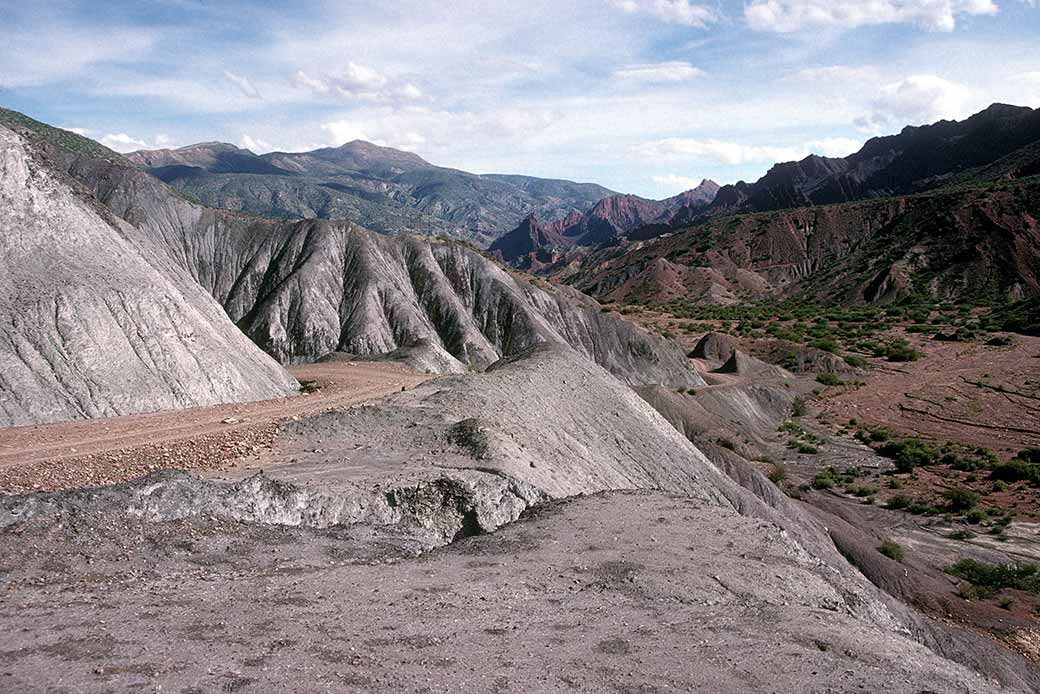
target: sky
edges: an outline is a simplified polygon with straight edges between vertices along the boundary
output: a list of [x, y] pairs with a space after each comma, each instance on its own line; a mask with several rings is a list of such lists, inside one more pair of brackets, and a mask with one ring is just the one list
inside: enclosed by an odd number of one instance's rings
[[758, 179], [772, 163], [816, 155], [848, 156], [870, 137], [945, 118], [961, 119], [997, 101], [1040, 108], [1040, 0], [469, 0], [209, 1], [191, 0], [0, 0], [0, 105], [87, 135], [121, 152], [220, 140], [258, 152], [307, 150], [361, 139], [414, 152], [434, 163], [480, 173], [513, 173], [596, 182], [613, 189], [660, 199], [692, 187], [705, 177], [724, 183]]

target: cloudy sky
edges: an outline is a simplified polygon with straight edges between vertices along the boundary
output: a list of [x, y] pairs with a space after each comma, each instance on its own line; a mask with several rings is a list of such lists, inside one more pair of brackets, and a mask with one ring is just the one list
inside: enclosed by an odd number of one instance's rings
[[0, 104], [59, 126], [77, 129], [121, 151], [221, 139], [257, 151], [309, 149], [363, 139], [416, 152], [434, 163], [480, 172], [508, 172], [600, 182], [614, 189], [658, 198], [674, 194], [709, 176], [722, 183], [756, 179], [774, 162], [815, 154], [848, 155], [871, 136], [943, 118], [962, 118], [996, 101], [1040, 107], [1040, 0], [447, 0], [436, 3], [409, 0], [245, 1], [159, 0], [0, 0]]

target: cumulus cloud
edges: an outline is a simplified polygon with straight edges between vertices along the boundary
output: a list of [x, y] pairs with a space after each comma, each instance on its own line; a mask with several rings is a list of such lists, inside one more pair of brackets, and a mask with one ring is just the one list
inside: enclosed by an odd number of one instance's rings
[[157, 134], [151, 142], [133, 137], [125, 133], [116, 133], [114, 134], [108, 134], [101, 138], [100, 142], [107, 147], [116, 151], [123, 153], [146, 149], [157, 149], [170, 148], [173, 144], [172, 138], [165, 134]]
[[244, 96], [253, 99], [261, 99], [263, 98], [259, 91], [251, 81], [246, 77], [237, 75], [225, 69], [223, 73], [225, 78], [239, 89]]
[[744, 7], [744, 17], [750, 27], [756, 31], [787, 33], [816, 29], [850, 29], [862, 26], [899, 23], [912, 23], [931, 31], [949, 32], [955, 28], [958, 17], [964, 15], [991, 15], [998, 12], [998, 6], [992, 0], [754, 0]]
[[910, 124], [922, 124], [941, 119], [959, 119], [971, 114], [972, 93], [966, 86], [932, 75], [923, 74], [910, 76], [900, 81], [883, 86], [871, 104], [869, 113], [855, 120], [860, 130], [877, 132]]
[[107, 134], [101, 139], [101, 143], [111, 149], [121, 152], [128, 152], [141, 149], [147, 149], [148, 145], [145, 141], [134, 138], [125, 133], [118, 133], [116, 134]]
[[614, 78], [625, 82], [640, 83], [669, 83], [687, 81], [702, 76], [705, 72], [685, 61], [671, 61], [667, 62], [626, 66], [617, 70], [613, 74]]
[[706, 28], [708, 24], [718, 21], [718, 15], [714, 10], [706, 6], [692, 3], [688, 0], [614, 0], [614, 5], [625, 12], [632, 14], [647, 14], [665, 22], [700, 28]]
[[269, 152], [275, 150], [275, 147], [263, 139], [255, 138], [248, 134], [242, 133], [240, 140], [240, 146], [255, 153], [260, 154]]
[[331, 138], [331, 142], [335, 147], [356, 140], [363, 140], [386, 146], [384, 141], [379, 141], [366, 133], [362, 124], [354, 121], [346, 120], [329, 121], [322, 124], [321, 128], [327, 132]]
[[86, 136], [90, 134], [91, 130], [86, 128], [78, 127], [69, 127], [68, 126], [61, 128], [74, 133], [82, 136]]
[[668, 138], [638, 145], [633, 149], [637, 155], [649, 159], [679, 159], [735, 165], [755, 163], [771, 163], [798, 160], [810, 154], [819, 154], [825, 156], [847, 156], [859, 148], [860, 142], [845, 138], [830, 138], [809, 142], [799, 146], [763, 146], [711, 139], [705, 140], [689, 138]]
[[671, 190], [686, 191], [697, 187], [701, 181], [695, 178], [674, 174], [652, 176], [653, 182], [662, 188]]
[[418, 101], [424, 97], [423, 92], [411, 82], [394, 80], [371, 67], [349, 61], [344, 69], [336, 73], [314, 77], [299, 69], [290, 79], [294, 86], [311, 91], [316, 95], [376, 101]]

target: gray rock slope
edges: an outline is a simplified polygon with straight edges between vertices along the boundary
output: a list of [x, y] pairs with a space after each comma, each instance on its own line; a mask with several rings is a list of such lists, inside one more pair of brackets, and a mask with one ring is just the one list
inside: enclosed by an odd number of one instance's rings
[[631, 384], [663, 383], [677, 388], [704, 383], [676, 347], [600, 310], [597, 303], [575, 290], [530, 283], [463, 245], [410, 236], [390, 238], [350, 224], [315, 220], [280, 222], [200, 206], [178, 196], [167, 185], [123, 162], [74, 154], [63, 148], [50, 148], [52, 162], [85, 185], [118, 216], [136, 227], [223, 305], [229, 316], [254, 342], [283, 363], [310, 361], [336, 351], [364, 354], [386, 353], [427, 338], [465, 365], [479, 369], [540, 342], [567, 343]]
[[137, 230], [73, 191], [67, 179], [36, 161], [27, 142], [15, 132], [0, 125], [0, 419], [0, 426], [133, 413], [197, 405], [275, 397], [295, 391], [296, 383], [281, 367], [247, 340], [210, 296], [141, 236]]

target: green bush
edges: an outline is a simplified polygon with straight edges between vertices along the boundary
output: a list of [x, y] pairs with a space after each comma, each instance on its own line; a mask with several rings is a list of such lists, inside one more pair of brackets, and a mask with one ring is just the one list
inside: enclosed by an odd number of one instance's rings
[[917, 439], [908, 439], [904, 440], [887, 442], [878, 450], [879, 454], [894, 460], [898, 472], [905, 473], [912, 472], [914, 468], [934, 464], [940, 459], [940, 453], [934, 447]]
[[996, 564], [970, 559], [963, 559], [945, 569], [947, 573], [966, 580], [978, 589], [981, 595], [990, 595], [1000, 590], [1011, 588], [1040, 594], [1040, 567], [1035, 565], [1014, 563]]
[[812, 482], [812, 487], [815, 489], [829, 489], [833, 487], [835, 483], [834, 479], [828, 472], [824, 471], [816, 474]]
[[844, 385], [844, 381], [834, 373], [821, 373], [816, 376], [816, 381], [826, 386], [837, 386]]
[[904, 340], [898, 340], [888, 345], [885, 351], [885, 356], [889, 362], [906, 362], [915, 361], [920, 358], [920, 354], [910, 346], [908, 341]]
[[898, 562], [902, 562], [905, 556], [905, 550], [901, 545], [891, 540], [884, 540], [877, 549], [883, 555]]
[[794, 399], [792, 406], [792, 417], [800, 417], [804, 416], [809, 412], [805, 400], [800, 395]]
[[996, 465], [993, 469], [990, 475], [992, 479], [1007, 482], [1027, 481], [1035, 485], [1040, 484], [1040, 464], [1031, 462], [1018, 458]]
[[863, 368], [867, 367], [868, 363], [864, 358], [859, 356], [853, 355], [846, 355], [843, 360], [850, 366], [856, 368]]
[[975, 507], [979, 503], [980, 499], [979, 494], [967, 489], [951, 489], [944, 492], [943, 495], [947, 502], [949, 510], [954, 512], [967, 511]]

